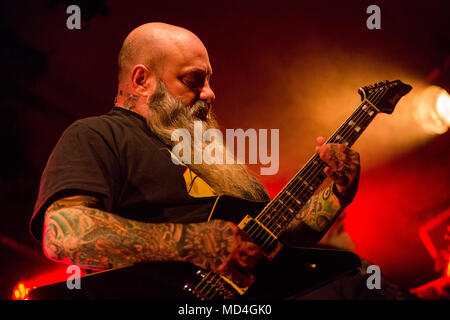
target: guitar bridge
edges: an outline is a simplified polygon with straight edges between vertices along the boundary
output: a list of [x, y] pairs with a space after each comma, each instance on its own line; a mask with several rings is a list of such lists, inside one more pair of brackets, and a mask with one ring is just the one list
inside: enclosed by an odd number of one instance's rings
[[243, 295], [253, 283], [255, 281], [255, 277], [245, 269], [243, 268], [239, 268], [239, 271], [245, 275], [250, 281], [249, 285], [245, 287], [242, 287], [226, 277], [221, 275], [221, 278], [226, 282], [235, 290], [241, 295]]
[[183, 288], [186, 291], [194, 295], [198, 298], [202, 300], [234, 300], [238, 297], [237, 292], [241, 295], [245, 293], [248, 288], [242, 288], [235, 284], [234, 282], [223, 276], [215, 273], [205, 271], [201, 269], [197, 271], [196, 275], [200, 277], [200, 279], [195, 285], [190, 283], [185, 284]]

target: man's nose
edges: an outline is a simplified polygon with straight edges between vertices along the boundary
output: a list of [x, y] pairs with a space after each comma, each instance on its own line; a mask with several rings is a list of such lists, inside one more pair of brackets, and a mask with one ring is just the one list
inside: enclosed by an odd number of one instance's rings
[[209, 102], [209, 103], [213, 103], [215, 99], [215, 95], [208, 82], [206, 82], [201, 91], [199, 96], [200, 100], [205, 100]]

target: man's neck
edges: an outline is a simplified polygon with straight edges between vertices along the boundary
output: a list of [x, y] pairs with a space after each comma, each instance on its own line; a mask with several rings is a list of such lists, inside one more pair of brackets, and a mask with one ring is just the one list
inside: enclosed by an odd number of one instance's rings
[[122, 89], [119, 89], [114, 101], [114, 105], [136, 113], [147, 119], [148, 113], [148, 108], [145, 103], [144, 97], [134, 94]]

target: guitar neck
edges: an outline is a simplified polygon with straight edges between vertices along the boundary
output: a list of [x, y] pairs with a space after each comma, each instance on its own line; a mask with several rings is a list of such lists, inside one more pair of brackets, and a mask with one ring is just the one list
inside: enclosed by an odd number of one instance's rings
[[[290, 224], [294, 217], [311, 197], [326, 178], [327, 177], [323, 170], [328, 165], [320, 159], [319, 155], [315, 154], [278, 194], [261, 212], [256, 219], [275, 235], [279, 236], [286, 227]], [[351, 147], [379, 112], [371, 103], [364, 99], [362, 103], [356, 110], [340, 127], [325, 143], [339, 143]]]

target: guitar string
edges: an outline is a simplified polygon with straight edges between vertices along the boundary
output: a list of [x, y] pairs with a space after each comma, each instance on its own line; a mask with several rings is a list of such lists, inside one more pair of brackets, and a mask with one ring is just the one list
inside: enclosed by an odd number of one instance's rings
[[[317, 171], [315, 167], [313, 167], [313, 172], [307, 172], [311, 169], [307, 166], [311, 164], [311, 160], [313, 160], [317, 163], [319, 159], [314, 159], [318, 155], [314, 155], [313, 157], [307, 164], [299, 173], [305, 173], [302, 175], [298, 174], [291, 181], [284, 189], [289, 189], [293, 187], [297, 187], [300, 181], [299, 181], [298, 176], [304, 176], [303, 181], [310, 179], [311, 175], [314, 175]], [[346, 131], [354, 132], [353, 127], [351, 128], [347, 124], [352, 120], [359, 124], [361, 118], [367, 117], [366, 113], [361, 107], [365, 105], [364, 101], [357, 110], [353, 114], [341, 127], [346, 128], [343, 130], [338, 130], [337, 132], [348, 130]], [[282, 198], [284, 192], [280, 192], [278, 196], [273, 201], [277, 203], [271, 206], [270, 210], [276, 211], [279, 207], [287, 206], [280, 201], [287, 200]], [[278, 218], [278, 216], [267, 216], [263, 219], [257, 219], [269, 209], [265, 208], [258, 216], [259, 217], [255, 218], [263, 224], [266, 224], [274, 221], [271, 221], [275, 218], [282, 219], [285, 217], [283, 216]], [[288, 196], [288, 202], [289, 200], [293, 201], [303, 199], [301, 198], [307, 194], [300, 194], [297, 192], [293, 192], [287, 191], [291, 193]], [[348, 132], [342, 132], [342, 137], [348, 138]], [[300, 190], [300, 193], [311, 193], [307, 189], [305, 190]], [[278, 229], [273, 231], [277, 234]], [[321, 166], [319, 166], [319, 173], [321, 170]], [[250, 228], [248, 232], [253, 232]], [[328, 140], [333, 140], [333, 137]], [[291, 183], [294, 186], [290, 186]], [[292, 217], [294, 215], [291, 213]], [[290, 208], [288, 205], [288, 209]], [[294, 194], [294, 196], [291, 195]]]
[[[354, 114], [357, 116], [351, 116], [340, 128], [344, 130], [338, 130], [328, 141], [333, 141], [337, 136], [341, 135], [341, 140], [347, 140], [353, 136], [358, 136], [359, 132], [355, 132], [354, 126], [347, 125], [352, 121], [358, 123], [358, 125], [363, 125], [360, 120], [364, 120], [364, 126], [367, 127], [370, 121], [374, 118], [365, 111], [364, 106], [366, 106], [365, 101], [364, 101]], [[284, 207], [290, 208], [290, 207], [296, 199], [303, 199], [304, 196], [310, 197], [313, 193], [305, 187], [296, 192], [291, 192], [294, 193], [294, 197], [290, 196], [285, 196], [282, 192], [275, 198], [275, 204], [271, 210], [276, 211]], [[320, 165], [312, 167], [312, 173], [310, 168], [308, 165], [312, 166], [310, 160], [307, 165], [298, 173], [303, 173], [296, 176], [297, 179], [294, 179], [293, 187], [296, 188], [301, 183], [307, 187], [308, 185], [303, 182], [312, 181], [311, 176], [316, 177], [318, 173], [322, 174], [322, 170], [327, 165], [322, 161], [320, 161]], [[275, 218], [277, 223], [282, 218], [279, 215], [264, 219], [264, 223], [267, 223], [267, 219], [269, 219], [269, 223], [273, 223]], [[318, 155], [314, 155], [312, 160], [313, 160], [317, 163], [320, 159]], [[376, 93], [374, 99], [378, 100], [383, 97], [379, 97], [379, 93], [383, 93], [380, 91]], [[280, 230], [277, 229], [273, 231], [278, 235], [284, 228], [280, 228]], [[302, 176], [304, 179], [298, 179], [298, 176]], [[293, 188], [288, 185], [285, 189]], [[283, 200], [287, 202], [286, 205]], [[261, 214], [265, 211], [263, 210]], [[281, 225], [283, 225], [282, 221]]]
[[[206, 286], [210, 285], [210, 289], [205, 293], [204, 292], [205, 297], [209, 299], [210, 300], [216, 295], [217, 291], [218, 290], [214, 290], [215, 286], [210, 283], [213, 281], [220, 282], [217, 280], [221, 280], [219, 274], [212, 273], [213, 275], [209, 282], [207, 280]], [[212, 289], [212, 294], [209, 298], [208, 295]], [[216, 278], [218, 279], [215, 279]]]
[[[274, 205], [270, 208], [266, 209], [274, 212], [281, 212], [277, 215], [274, 215], [260, 219], [266, 223], [275, 226], [273, 233], [277, 236], [282, 232], [287, 225], [292, 222], [292, 218], [307, 204], [311, 197], [317, 189], [327, 177], [323, 170], [328, 165], [317, 155], [314, 156], [305, 169], [296, 177], [296, 181], [287, 187], [284, 192], [276, 199]], [[342, 132], [342, 133], [329, 141], [339, 143], [338, 137], [347, 142], [351, 137], [348, 132]], [[357, 122], [358, 126], [363, 126], [361, 119], [353, 118]], [[359, 114], [358, 116], [367, 121], [367, 116]], [[297, 187], [301, 190], [296, 190]], [[293, 206], [296, 210], [292, 209]]]
[[[268, 210], [266, 207], [258, 216], [256, 219], [262, 223], [266, 223], [268, 218], [269, 220], [274, 218], [273, 217], [267, 216], [262, 219], [261, 220], [261, 215], [267, 211]], [[314, 156], [307, 164], [299, 173], [304, 173], [308, 174], [308, 166], [311, 162], [313, 159], [316, 163]], [[298, 176], [301, 174], [297, 174], [284, 189], [289, 189], [290, 185], [293, 185], [293, 182], [295, 182], [297, 177], [297, 182], [298, 180]], [[279, 200], [282, 193], [281, 193], [274, 199], [275, 201]], [[276, 209], [276, 208], [277, 207], [273, 206], [269, 209]], [[292, 195], [293, 191], [287, 191]], [[356, 117], [352, 115], [351, 119]], [[278, 205], [282, 204], [279, 201]], [[360, 108], [356, 109], [360, 111]], [[298, 194], [294, 194], [297, 195], [298, 197]]]
[[[348, 123], [352, 120], [357, 118], [361, 118], [357, 120], [354, 122], [359, 124], [359, 122], [363, 117], [367, 117], [368, 113], [363, 110], [362, 109], [368, 99], [373, 97], [369, 97], [370, 98], [366, 98], [363, 102], [357, 109], [341, 127], [340, 129], [344, 127], [346, 127], [347, 128], [343, 130], [345, 131], [349, 131], [347, 133], [343, 133], [341, 137], [346, 136], [345, 139], [351, 138], [350, 137], [355, 134], [358, 135], [359, 133], [355, 133], [355, 130], [352, 130], [354, 126], [348, 126]], [[220, 278], [221, 277], [214, 273], [209, 272], [195, 288], [199, 288], [202, 283], [207, 280], [211, 274], [215, 274], [214, 275], [210, 280], [211, 283], [217, 275], [218, 277], [217, 281], [218, 280], [224, 284], [224, 280]], [[276, 196], [274, 200], [278, 202], [278, 203], [274, 209], [280, 209], [278, 207], [280, 203], [278, 198], [281, 198], [282, 194], [280, 191], [279, 195]], [[312, 175], [314, 175], [318, 173], [313, 167], [313, 172], [308, 173], [308, 177], [303, 180], [309, 179]], [[384, 94], [380, 97], [374, 97], [375, 98], [380, 98], [375, 103], [375, 104], [379, 102], [380, 99], [384, 96], [386, 92], [379, 91], [379, 92], [374, 95], [378, 95], [378, 93], [382, 93]], [[207, 291], [205, 295], [207, 296], [207, 295], [214, 287], [213, 285], [209, 284], [211, 288]], [[288, 200], [286, 201], [294, 201], [291, 196], [288, 196]], [[307, 170], [308, 169], [310, 169], [305, 166], [299, 173], [305, 169], [305, 174]], [[284, 226], [280, 231], [275, 231], [277, 235], [282, 231], [283, 231]], [[213, 294], [211, 298], [217, 293], [217, 290], [213, 290]], [[331, 140], [335, 138], [334, 135], [327, 141], [333, 141]], [[369, 120], [372, 121], [374, 117], [368, 116], [370, 117], [369, 118], [365, 120], [371, 119]], [[291, 181], [291, 182], [296, 180], [297, 176], [297, 174]], [[294, 188], [298, 186], [298, 182], [297, 181], [293, 187], [295, 187]], [[270, 223], [275, 217], [271, 217], [269, 220]], [[295, 198], [296, 200], [298, 195], [299, 197], [299, 194], [295, 194]], [[287, 206], [283, 203], [282, 202], [281, 207]], [[202, 292], [205, 288], [199, 290], [200, 294]], [[269, 235], [268, 239], [265, 242], [269, 239], [274, 237]], [[367, 103], [368, 109], [372, 107], [368, 104]], [[367, 127], [370, 122], [366, 124], [363, 124]], [[262, 214], [265, 210], [263, 209], [261, 213], [258, 216]], [[207, 287], [208, 286], [208, 282], [206, 282], [205, 286]], [[290, 183], [289, 184], [284, 188], [288, 188]], [[360, 115], [355, 116], [357, 115], [355, 114], [360, 113]], [[302, 190], [300, 190], [300, 193], [302, 193]], [[318, 155], [314, 155], [313, 157], [317, 156]], [[340, 130], [336, 131], [338, 132], [342, 130]], [[308, 161], [307, 165], [310, 162]], [[350, 133], [350, 135], [347, 134]], [[306, 192], [309, 193], [309, 191]], [[261, 223], [263, 223], [262, 220]], [[266, 221], [263, 222], [266, 223]], [[273, 239], [272, 242], [274, 242]], [[305, 195], [300, 195], [303, 196]]]
[[[211, 298], [214, 297], [214, 296], [217, 291], [218, 290], [213, 290], [213, 295], [210, 297], [208, 297], [209, 292], [213, 289], [213, 285], [210, 285], [210, 286], [209, 290], [205, 293], [203, 293], [203, 291], [208, 288], [208, 280], [209, 278], [212, 283], [215, 279], [217, 275], [215, 273], [211, 279], [210, 278], [211, 273], [210, 273], [205, 277], [204, 281], [201, 281], [199, 285], [197, 285], [196, 289], [199, 289], [200, 293], [201, 293], [205, 294], [203, 295], [207, 298]], [[361, 114], [355, 117], [355, 116], [350, 117], [350, 119], [361, 118], [360, 115], [365, 113], [362, 113], [361, 111], [361, 106], [356, 110]], [[204, 284], [204, 288], [202, 288], [200, 289], [200, 285], [203, 284]], [[359, 119], [356, 121], [358, 122], [361, 120]], [[216, 280], [220, 280], [222, 279], [218, 279]], [[364, 104], [363, 102], [362, 107]], [[366, 115], [365, 115], [366, 117], [368, 116]], [[204, 282], [205, 280], [205, 284]]]
[[[354, 127], [355, 124], [361, 125], [361, 118], [366, 118], [365, 121], [369, 119], [371, 120], [374, 118], [367, 114], [363, 108], [366, 104], [366, 98], [361, 105], [357, 109], [341, 127], [336, 133], [342, 131], [341, 135], [341, 139], [349, 140], [347, 139], [356, 134], [357, 135], [361, 133], [355, 132]], [[292, 188], [292, 187], [296, 188], [300, 182], [305, 185], [303, 181], [310, 181], [311, 176], [315, 176], [323, 170], [324, 166], [324, 162], [322, 161], [319, 166], [312, 167], [313, 172], [308, 172], [312, 168], [307, 166], [311, 164], [311, 160], [317, 162], [321, 159], [314, 155], [304, 168], [299, 172], [284, 189]], [[283, 199], [283, 192], [280, 192], [274, 200], [275, 204], [269, 209], [275, 212], [276, 211], [283, 207], [287, 207], [289, 209], [291, 204], [287, 205], [282, 201], [292, 202], [296, 200], [302, 199], [302, 197], [308, 195], [308, 193], [312, 193], [307, 189], [303, 189], [296, 192], [291, 192], [291, 195]], [[274, 216], [270, 216], [260, 221], [263, 224], [273, 223], [275, 218], [279, 224], [279, 220], [285, 217], [282, 215], [278, 215]], [[277, 233], [276, 237], [284, 228], [287, 224], [283, 226], [283, 221], [281, 224], [283, 227], [278, 228], [281, 230], [273, 230], [272, 234], [273, 233]], [[378, 91], [375, 95], [374, 99], [378, 100], [383, 97], [377, 97], [378, 93], [382, 93], [382, 91]], [[339, 135], [335, 134], [327, 141], [334, 141], [332, 140]], [[258, 216], [256, 219], [260, 216], [267, 211], [267, 206]], [[351, 120], [355, 122], [353, 126], [349, 126], [348, 124]], [[260, 231], [256, 237], [258, 237], [264, 230], [262, 227]], [[272, 236], [268, 235], [268, 239], [263, 243], [266, 244], [267, 240], [273, 238]], [[299, 176], [305, 177], [299, 181]], [[364, 123], [364, 126], [368, 127], [368, 123]], [[293, 186], [288, 186], [293, 182]], [[304, 172], [305, 173], [301, 175], [299, 174]], [[292, 198], [292, 193], [295, 195]], [[268, 245], [270, 246], [274, 241]], [[293, 216], [292, 212], [290, 216]], [[368, 98], [372, 98], [371, 96]]]
[[[361, 127], [359, 131], [355, 131], [356, 125], [361, 126], [365, 129], [374, 118], [373, 115], [376, 110], [368, 110], [374, 112], [370, 114], [366, 111], [370, 106], [363, 102], [360, 108], [355, 112], [355, 116], [350, 117], [343, 125], [343, 130], [338, 130], [327, 142], [332, 142], [339, 136], [341, 137], [335, 142], [346, 141], [354, 142], [362, 132]], [[313, 160], [320, 165], [313, 167], [313, 172], [307, 172], [311, 170], [311, 165], [315, 163], [310, 161], [304, 170], [303, 181], [312, 181], [312, 184], [315, 185], [314, 179], [319, 180], [319, 183], [316, 188], [324, 181], [317, 178], [318, 172], [326, 178], [326, 176], [323, 172], [323, 168], [328, 165], [320, 159], [319, 155], [313, 155]], [[291, 196], [285, 196], [282, 192], [278, 198], [278, 202], [275, 206], [275, 209], [280, 209], [280, 200], [290, 202], [291, 202], [299, 197], [302, 201], [304, 196], [310, 197], [314, 192], [310, 186], [309, 190], [305, 188], [290, 193], [295, 195], [291, 201]], [[377, 103], [385, 94], [385, 92], [379, 91], [374, 95], [373, 100]], [[294, 188], [298, 188], [298, 184], [302, 183], [307, 186], [301, 179], [297, 179], [297, 182], [294, 182]], [[273, 218], [277, 219], [276, 223], [281, 219], [276, 216], [268, 221], [272, 223]], [[277, 235], [284, 229], [280, 227], [280, 230], [274, 230]], [[290, 208], [290, 206], [281, 202], [281, 207], [285, 206], [285, 207]], [[350, 121], [354, 121], [352, 125], [350, 125]], [[367, 106], [366, 110], [363, 106]], [[263, 221], [267, 222], [267, 218]], [[280, 225], [284, 225], [282, 221]]]
[[[206, 289], [207, 289], [208, 283], [208, 277], [210, 277], [212, 275], [211, 281], [219, 275], [217, 274], [212, 272], [208, 272], [197, 285], [194, 289], [195, 290], [196, 290], [203, 295], [207, 296], [208, 293], [214, 288], [213, 286], [205, 293], [201, 292]], [[205, 284], [205, 287], [201, 289], [199, 287], [204, 283], [202, 282], [207, 281], [203, 284]]]
[[[309, 197], [313, 194], [315, 190], [311, 190], [314, 186], [318, 187], [317, 183], [313, 180], [317, 179], [322, 184], [321, 177], [317, 178], [317, 174], [321, 174], [326, 179], [326, 175], [323, 172], [323, 168], [328, 165], [320, 159], [319, 155], [315, 154], [307, 164], [304, 169], [300, 171], [293, 183], [285, 188], [286, 190], [298, 188], [299, 183], [304, 185], [296, 191], [287, 191], [291, 193], [287, 196], [281, 192], [277, 198], [275, 205], [271, 210], [276, 211], [284, 207], [290, 208], [290, 205], [284, 203], [284, 201], [291, 202], [295, 201], [296, 199], [305, 204], [304, 198]], [[364, 109], [365, 103], [363, 103], [354, 116], [350, 117], [342, 126], [344, 129], [337, 131], [327, 142], [333, 141], [339, 144], [339, 140], [348, 141], [358, 136], [359, 132], [354, 132], [355, 125], [367, 127], [369, 123], [367, 123], [373, 119]], [[280, 223], [280, 217], [281, 219], [285, 216], [268, 216], [260, 221], [264, 223], [272, 223], [275, 218], [277, 223]], [[281, 227], [273, 231], [279, 233]], [[350, 121], [354, 121], [353, 125], [349, 125]], [[339, 135], [340, 139], [334, 141]], [[281, 222], [282, 226], [285, 222]]]
[[[340, 129], [345, 128], [343, 133], [342, 134], [342, 138], [344, 135], [347, 140], [351, 135], [355, 134], [354, 130], [353, 129], [353, 125], [352, 127], [348, 126], [349, 121], [353, 120], [354, 118], [357, 123], [359, 123], [361, 119], [365, 117], [371, 121], [374, 117], [369, 116], [369, 118], [367, 118], [368, 114], [363, 108], [366, 102], [365, 101], [369, 99], [367, 97], [363, 102], [357, 109], [341, 127]], [[313, 172], [307, 173], [308, 169], [311, 169], [306, 167], [299, 172], [300, 174], [305, 168], [305, 174], [308, 174], [307, 178], [304, 178], [304, 180], [309, 179], [311, 175], [313, 175], [317, 174], [317, 169], [313, 167]], [[278, 196], [282, 196], [282, 192], [274, 198], [278, 203], [275, 207], [274, 209], [280, 209], [279, 207], [280, 203], [277, 198], [281, 198]], [[268, 239], [264, 242], [263, 247], [267, 240], [268, 240], [272, 238], [271, 244], [269, 246], [275, 241], [272, 236], [268, 235]], [[384, 94], [380, 97], [374, 97], [375, 99], [378, 98], [375, 104], [385, 95], [385, 91]], [[335, 138], [335, 135], [334, 135], [327, 141], [333, 141], [331, 140]], [[294, 187], [298, 186], [299, 182], [294, 182]], [[289, 200], [293, 201], [292, 197], [288, 196], [288, 202]], [[379, 92], [374, 95], [376, 96], [380, 93], [384, 93], [380, 90]], [[269, 221], [270, 222], [276, 217], [272, 217]], [[292, 181], [295, 181], [295, 178], [297, 178], [297, 174]], [[287, 206], [283, 204], [285, 203], [281, 204], [281, 207], [285, 206]], [[207, 275], [203, 280], [207, 280], [206, 279], [204, 279], [209, 277]], [[364, 125], [366, 126], [367, 127], [370, 122]], [[261, 215], [265, 210], [264, 210], [259, 214]], [[366, 105], [370, 108], [372, 106], [368, 105]], [[308, 194], [310, 192], [306, 190], [305, 190]], [[303, 193], [302, 190], [300, 190], [300, 193]], [[296, 194], [296, 199], [299, 194]], [[289, 183], [286, 187], [286, 189], [289, 185]], [[337, 132], [341, 131], [342, 130], [338, 130]], [[201, 288], [200, 292], [203, 290]], [[350, 136], [347, 134], [350, 133]], [[359, 134], [357, 133], [356, 133], [357, 136]], [[321, 169], [323, 170], [323, 168], [318, 168]], [[373, 98], [371, 97], [369, 96], [369, 98]], [[359, 113], [359, 115], [355, 115]], [[252, 236], [251, 234], [248, 235]], [[215, 278], [213, 277], [214, 278], [210, 280], [212, 280]], [[209, 292], [212, 288], [208, 291]], [[323, 166], [318, 166], [321, 167]], [[277, 232], [279, 231], [274, 231]]]
[[[194, 290], [198, 290], [203, 296], [207, 297], [211, 290], [213, 290], [212, 293], [212, 296], [207, 298], [213, 298], [218, 292], [218, 290], [214, 290], [214, 285], [210, 283], [216, 280], [216, 284], [219, 283], [219, 286], [223, 287], [224, 290], [228, 290], [226, 287], [226, 281], [221, 278], [220, 274], [219, 274], [212, 272], [208, 272], [202, 280], [194, 289]], [[199, 288], [204, 281], [206, 281], [203, 288], [199, 290]], [[208, 289], [208, 285], [210, 286], [209, 290], [205, 293], [201, 291]]]
[[[200, 282], [195, 288], [201, 295], [202, 298], [207, 298], [205, 299], [213, 298], [217, 290], [212, 290], [215, 288], [212, 284], [213, 281], [216, 280], [216, 285], [219, 279], [215, 279], [218, 275], [214, 273], [208, 273]], [[259, 236], [259, 234], [255, 237], [253, 230], [250, 229], [247, 231], [251, 237], [255, 240], [257, 240], [257, 236]], [[214, 292], [212, 296], [208, 297], [211, 291]], [[357, 109], [360, 110], [361, 106]], [[205, 292], [203, 291], [208, 290]], [[264, 222], [266, 221], [261, 221]]]
[[[306, 198], [310, 198], [314, 193], [314, 186], [318, 184], [313, 180], [317, 180], [320, 182], [326, 177], [322, 170], [327, 165], [319, 159], [318, 155], [314, 155], [304, 168], [296, 176], [293, 183], [287, 185], [283, 192], [274, 199], [273, 205], [261, 212], [261, 214], [255, 219], [266, 225], [270, 225], [274, 226], [272, 232], [277, 237], [291, 221], [295, 214], [295, 212], [300, 210], [307, 203]], [[267, 239], [263, 242], [262, 246], [269, 248], [275, 241], [275, 239], [266, 235]], [[364, 115], [364, 112], [358, 112], [359, 114], [355, 117], [350, 118], [360, 124], [361, 119], [357, 119]], [[349, 140], [348, 132], [342, 132], [341, 137], [345, 140]], [[299, 207], [295, 204], [299, 204], [300, 208], [294, 211], [291, 206]], [[296, 188], [300, 185], [301, 189], [297, 191], [290, 191]], [[271, 211], [272, 213], [261, 218], [263, 214]], [[267, 240], [272, 240], [268, 245]], [[320, 173], [323, 177], [317, 177]], [[361, 107], [357, 110], [361, 111]], [[280, 214], [273, 214], [277, 212]], [[288, 213], [290, 217], [286, 216]], [[259, 237], [260, 233], [256, 236]]]

